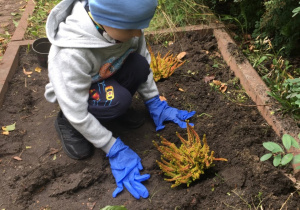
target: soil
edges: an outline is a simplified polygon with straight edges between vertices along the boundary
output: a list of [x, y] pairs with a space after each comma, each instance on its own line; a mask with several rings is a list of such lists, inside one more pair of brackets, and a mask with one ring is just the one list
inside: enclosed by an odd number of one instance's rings
[[[161, 155], [154, 146], [152, 140], [160, 142], [159, 135], [180, 146], [180, 141], [175, 133], [179, 132], [186, 139], [186, 130], [167, 122], [164, 130], [156, 133], [154, 124], [138, 94], [133, 101], [133, 106], [139, 111], [145, 113], [146, 121], [142, 127], [133, 130], [127, 129], [114, 122], [107, 126], [141, 157], [144, 168], [142, 174], [149, 173], [152, 177], [143, 183], [149, 191], [149, 198], [136, 200], [126, 189], [115, 198], [111, 197], [116, 185], [110, 169], [109, 161], [100, 149], [96, 149], [92, 157], [80, 161], [71, 159], [64, 153], [54, 127], [54, 122], [59, 109], [58, 105], [49, 103], [43, 98], [44, 87], [48, 80], [47, 69], [42, 67], [40, 73], [34, 70], [38, 65], [37, 58], [29, 48], [23, 47], [20, 52], [20, 62], [16, 73], [9, 86], [3, 105], [0, 110], [0, 125], [4, 126], [16, 123], [16, 129], [7, 135], [0, 135], [0, 170], [2, 176], [0, 182], [0, 208], [8, 210], [29, 209], [100, 209], [108, 205], [123, 205], [128, 209], [253, 209], [296, 209], [300, 209], [300, 196], [295, 185], [286, 174], [291, 172], [290, 168], [279, 169], [272, 166], [271, 161], [260, 162], [259, 158], [266, 152], [261, 143], [267, 141], [280, 141], [274, 132], [261, 116], [254, 104], [243, 91], [237, 79], [221, 57], [214, 37], [208, 32], [204, 35], [197, 32], [186, 32], [171, 42], [156, 45], [152, 44], [152, 50], [164, 54], [169, 51], [176, 55], [184, 50], [187, 54], [185, 57], [186, 63], [178, 69], [170, 78], [157, 82], [160, 94], [166, 98], [169, 105], [180, 109], [195, 110], [197, 114], [190, 119], [200, 137], [206, 134], [208, 144], [217, 157], [227, 158], [228, 162], [215, 161], [215, 166], [209, 169], [197, 180], [188, 187], [184, 185], [171, 189], [171, 183], [164, 180], [164, 176], [155, 161], [160, 159]], [[218, 80], [227, 84], [227, 90], [223, 95], [218, 88], [211, 85], [211, 81], [204, 80], [207, 76], [213, 76]], [[33, 72], [30, 76], [23, 74], [23, 68], [28, 72]]]

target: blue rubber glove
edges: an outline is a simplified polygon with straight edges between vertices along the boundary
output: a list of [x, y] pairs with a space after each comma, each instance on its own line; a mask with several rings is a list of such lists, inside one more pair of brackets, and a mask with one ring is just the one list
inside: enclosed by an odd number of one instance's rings
[[131, 194], [137, 199], [141, 198], [139, 197], [147, 198], [149, 195], [147, 188], [140, 183], [150, 178], [149, 174], [140, 175], [140, 172], [143, 168], [140, 157], [132, 150], [126, 145], [122, 142], [119, 137], [114, 144], [107, 155], [109, 157], [109, 161], [111, 166], [112, 173], [116, 181], [117, 187], [111, 196], [116, 197], [123, 189], [123, 184]]
[[[159, 96], [155, 96], [155, 97], [145, 102], [146, 107], [147, 107], [154, 122], [156, 126], [156, 131], [162, 130], [165, 126], [164, 127], [163, 122], [167, 121], [171, 121], [177, 124], [182, 128], [187, 128], [185, 120], [193, 116], [196, 112], [194, 111], [189, 112], [185, 110], [179, 110], [175, 108], [168, 106], [167, 102], [165, 101], [160, 101]], [[191, 127], [192, 126], [194, 124], [190, 123]]]

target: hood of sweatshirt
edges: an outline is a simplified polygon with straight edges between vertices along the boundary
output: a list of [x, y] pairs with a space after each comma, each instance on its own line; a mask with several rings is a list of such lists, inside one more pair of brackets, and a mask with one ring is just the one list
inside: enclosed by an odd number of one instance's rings
[[46, 30], [47, 36], [50, 42], [54, 45], [59, 47], [82, 48], [101, 48], [113, 46], [114, 44], [100, 34], [96, 28], [93, 22], [86, 11], [83, 5], [80, 1], [76, 0], [63, 0], [53, 8], [48, 17], [46, 25]]

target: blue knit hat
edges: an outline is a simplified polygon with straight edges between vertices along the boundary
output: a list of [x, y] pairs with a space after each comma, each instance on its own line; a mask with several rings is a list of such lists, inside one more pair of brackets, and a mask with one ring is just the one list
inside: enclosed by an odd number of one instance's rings
[[150, 22], [154, 15], [157, 5], [157, 0], [89, 0], [89, 8], [94, 20], [100, 24], [114, 28], [123, 29], [143, 29], [148, 27]]

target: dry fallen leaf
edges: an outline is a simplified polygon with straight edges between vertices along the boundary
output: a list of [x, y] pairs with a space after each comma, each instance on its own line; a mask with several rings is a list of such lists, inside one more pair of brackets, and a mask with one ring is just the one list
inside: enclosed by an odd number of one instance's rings
[[[9, 26], [9, 23], [5, 23], [1, 24], [1, 27], [4, 28]], [[6, 39], [2, 38], [0, 38], [4, 40]]]
[[256, 48], [255, 47], [254, 45], [250, 45], [249, 48], [250, 51], [252, 51]]
[[36, 72], [40, 73], [42, 69], [40, 67], [36, 67], [35, 70]]
[[13, 159], [20, 161], [23, 159], [18, 156], [14, 156]]
[[227, 85], [223, 83], [222, 83], [220, 88], [219, 89], [223, 94], [227, 89]]
[[252, 38], [250, 34], [244, 34], [244, 39], [247, 40], [251, 40]]
[[30, 71], [26, 71], [26, 70], [23, 66], [23, 72], [25, 75], [29, 75], [33, 73]]
[[96, 202], [91, 203], [89, 202], [88, 201], [87, 206], [90, 210], [93, 210], [96, 203]]
[[221, 57], [220, 53], [219, 52], [215, 52], [215, 56], [220, 57]]
[[207, 83], [214, 79], [216, 77], [213, 75], [209, 76], [205, 76], [204, 78], [204, 82]]
[[5, 135], [9, 135], [9, 131], [3, 131], [2, 134]]
[[159, 96], [160, 101], [167, 101], [167, 99], [163, 96]]
[[5, 126], [2, 126], [2, 130], [7, 131], [11, 131], [15, 130], [16, 126], [15, 128], [16, 123], [13, 123], [13, 124]]
[[180, 61], [185, 57], [187, 53], [186, 52], [182, 52], [177, 55], [177, 59]]
[[221, 81], [217, 80], [213, 80], [213, 83], [217, 86], [221, 86], [222, 82], [221, 84]]

